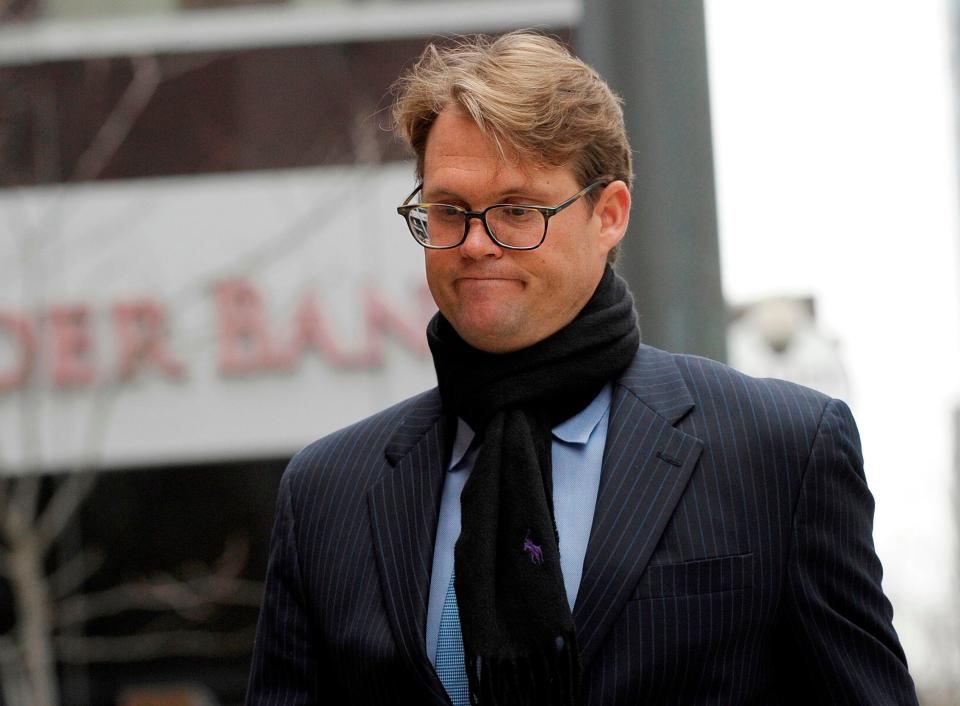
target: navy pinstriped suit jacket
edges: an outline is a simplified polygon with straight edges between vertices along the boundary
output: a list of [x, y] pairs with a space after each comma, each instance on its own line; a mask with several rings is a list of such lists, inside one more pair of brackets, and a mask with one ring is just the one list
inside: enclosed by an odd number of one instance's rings
[[[597, 507], [574, 614], [584, 669], [583, 703], [593, 705], [644, 704], [725, 705], [916, 704], [914, 689], [880, 584], [881, 568], [872, 543], [873, 500], [865, 482], [857, 430], [845, 404], [782, 381], [752, 379], [712, 361], [641, 347], [632, 365], [615, 385]], [[247, 703], [258, 706], [314, 704], [450, 704], [425, 652], [424, 633], [435, 527], [445, 468], [448, 426], [437, 391], [433, 389], [312, 444], [295, 456], [282, 481]]]

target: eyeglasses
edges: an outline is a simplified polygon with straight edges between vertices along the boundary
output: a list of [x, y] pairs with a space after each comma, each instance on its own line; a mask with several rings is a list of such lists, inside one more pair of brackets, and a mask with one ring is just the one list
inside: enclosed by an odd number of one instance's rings
[[545, 240], [549, 219], [598, 186], [607, 186], [612, 177], [601, 177], [558, 205], [551, 207], [527, 204], [494, 204], [480, 211], [471, 211], [455, 205], [439, 203], [407, 203], [423, 188], [419, 184], [396, 210], [404, 218], [412, 235], [421, 246], [430, 249], [449, 249], [459, 247], [466, 239], [471, 219], [479, 219], [491, 239], [500, 247], [512, 250], [531, 250], [540, 246]]

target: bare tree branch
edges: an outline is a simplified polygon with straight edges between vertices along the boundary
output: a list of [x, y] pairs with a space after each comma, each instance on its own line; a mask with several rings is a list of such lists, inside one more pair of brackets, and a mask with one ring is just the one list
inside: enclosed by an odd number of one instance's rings
[[28, 698], [21, 657], [14, 640], [4, 635], [0, 635], [0, 694], [7, 705], [25, 703]]
[[62, 599], [81, 587], [85, 581], [97, 571], [103, 564], [105, 557], [104, 553], [97, 548], [82, 551], [64, 563], [48, 576], [48, 580], [51, 590], [51, 597], [55, 600]]
[[249, 543], [246, 537], [239, 537], [235, 536], [227, 539], [225, 543], [224, 550], [214, 563], [214, 574], [219, 577], [226, 577], [235, 578], [241, 574], [249, 556]]
[[97, 475], [93, 473], [73, 473], [59, 484], [53, 496], [45, 508], [37, 524], [37, 535], [41, 548], [46, 551], [68, 524], [81, 505], [91, 492], [97, 481]]
[[174, 80], [183, 75], [205, 68], [214, 62], [222, 59], [222, 55], [213, 55], [200, 58], [177, 55], [173, 56], [168, 56], [164, 61], [162, 82]]
[[30, 527], [36, 515], [40, 486], [40, 477], [33, 475], [19, 477], [13, 483], [13, 494], [8, 506], [2, 525], [7, 538], [11, 543]]
[[251, 627], [231, 632], [203, 632], [192, 630], [174, 631], [118, 637], [60, 636], [54, 639], [60, 661], [75, 664], [143, 661], [169, 656], [199, 656], [203, 657], [242, 654], [250, 650], [255, 636], [255, 629]]
[[17, 643], [5, 635], [0, 635], [0, 662], [4, 662], [15, 658], [20, 654], [17, 651]]
[[19, 659], [19, 652], [13, 639], [4, 635], [0, 635], [0, 662], [5, 662]]
[[122, 145], [139, 118], [155, 95], [160, 84], [204, 67], [217, 59], [213, 57], [201, 59], [175, 61], [170, 71], [164, 70], [156, 56], [135, 56], [130, 58], [135, 73], [129, 85], [102, 124], [94, 139], [78, 160], [71, 180], [93, 179], [100, 175]]
[[11, 481], [5, 477], [0, 477], [0, 516], [4, 516], [6, 513], [8, 498], [8, 486]]
[[214, 607], [221, 606], [233, 606], [256, 607], [260, 605], [263, 587], [260, 582], [243, 580], [222, 581], [212, 586], [198, 586], [199, 581], [189, 582], [166, 581], [157, 583], [146, 582], [122, 584], [100, 592], [78, 595], [61, 601], [57, 608], [56, 625], [63, 627], [129, 611], [173, 611], [194, 622], [206, 619]]
[[36, 475], [20, 476], [13, 484], [13, 492], [12, 503], [18, 511], [23, 513], [24, 518], [31, 520], [36, 516], [37, 507], [41, 482], [41, 478]]
[[83, 594], [61, 600], [57, 608], [56, 622], [61, 627], [85, 622], [100, 617], [131, 611], [174, 611], [186, 619], [195, 622], [205, 620], [217, 607], [226, 606], [258, 607], [262, 599], [262, 583], [239, 578], [246, 560], [247, 546], [244, 540], [230, 541], [212, 569], [205, 568], [193, 578], [181, 579], [167, 575], [159, 575], [147, 580], [121, 584], [99, 592]]
[[100, 174], [122, 145], [126, 139], [140, 115], [152, 99], [162, 79], [159, 61], [153, 55], [144, 57], [132, 57], [131, 61], [134, 68], [133, 78], [122, 96], [104, 121], [91, 144], [79, 158], [70, 180], [84, 180], [93, 178]]

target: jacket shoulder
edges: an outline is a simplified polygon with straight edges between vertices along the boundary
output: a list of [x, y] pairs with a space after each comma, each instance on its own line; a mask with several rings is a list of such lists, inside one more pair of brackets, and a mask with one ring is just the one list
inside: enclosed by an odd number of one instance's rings
[[691, 422], [699, 433], [721, 447], [733, 442], [743, 449], [751, 449], [765, 459], [792, 459], [790, 467], [800, 472], [818, 457], [814, 450], [819, 443], [841, 450], [858, 468], [862, 468], [862, 455], [857, 425], [847, 404], [816, 390], [781, 379], [752, 377], [726, 365], [693, 356], [676, 356], [676, 362], [691, 390], [699, 413]]
[[726, 364], [694, 355], [663, 353], [671, 358], [698, 404], [710, 409], [727, 406], [734, 402], [751, 405], [758, 411], [791, 415], [810, 416], [818, 419], [829, 404], [833, 401], [831, 397], [814, 389], [781, 379], [753, 377]]
[[846, 404], [815, 390], [785, 380], [752, 377], [727, 365], [705, 358], [687, 354], [675, 354], [643, 345], [633, 365], [621, 382], [632, 388], [652, 408], [674, 413], [663, 415], [679, 422], [681, 428], [708, 442], [726, 444], [731, 440], [760, 445], [778, 453], [788, 450], [806, 456], [824, 419], [835, 420], [856, 437], [856, 428]]

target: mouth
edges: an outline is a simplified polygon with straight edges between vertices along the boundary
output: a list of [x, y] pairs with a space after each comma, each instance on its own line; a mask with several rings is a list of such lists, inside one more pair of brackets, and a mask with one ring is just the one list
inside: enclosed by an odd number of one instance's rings
[[517, 277], [472, 275], [457, 278], [455, 282], [456, 286], [468, 289], [481, 290], [508, 286], [515, 287], [524, 287], [523, 281]]
[[474, 284], [489, 283], [503, 283], [507, 282], [516, 283], [522, 283], [521, 279], [517, 277], [500, 276], [490, 275], [492, 276], [471, 275], [467, 276], [458, 277], [456, 281], [460, 283]]
[[519, 281], [518, 278], [499, 276], [465, 276], [457, 278], [460, 281]]

